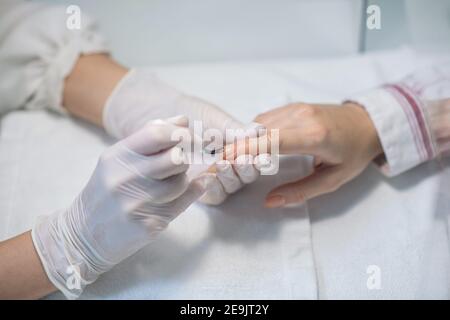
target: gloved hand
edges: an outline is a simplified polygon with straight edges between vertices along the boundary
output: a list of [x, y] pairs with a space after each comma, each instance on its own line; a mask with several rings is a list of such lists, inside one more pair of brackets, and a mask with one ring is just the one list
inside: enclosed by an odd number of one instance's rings
[[206, 191], [199, 201], [209, 205], [218, 205], [224, 202], [229, 195], [237, 191], [247, 184], [253, 183], [260, 175], [260, 171], [271, 166], [271, 158], [269, 154], [262, 154], [255, 156], [249, 154], [245, 154], [237, 157], [233, 164], [228, 160], [222, 160], [208, 170], [210, 175], [214, 175], [217, 179], [212, 179]]
[[240, 129], [244, 128], [243, 124], [236, 120], [228, 114], [216, 106], [193, 96], [189, 96], [166, 84], [157, 78], [151, 70], [141, 69], [131, 69], [117, 85], [108, 99], [105, 105], [103, 113], [103, 123], [106, 131], [111, 135], [117, 138], [123, 138], [138, 130], [146, 123], [150, 120], [170, 118], [181, 114], [187, 116], [191, 125], [196, 121], [201, 121], [203, 125], [204, 130], [213, 128], [219, 130], [224, 134], [226, 129]]
[[[244, 125], [216, 106], [200, 99], [182, 93], [159, 80], [150, 70], [140, 69], [135, 69], [130, 71], [118, 84], [106, 102], [103, 114], [103, 123], [106, 130], [109, 134], [118, 138], [123, 138], [138, 130], [148, 121], [153, 119], [173, 117], [182, 114], [187, 116], [191, 124], [195, 121], [201, 121], [203, 130], [212, 129], [218, 129], [224, 137], [223, 143], [230, 143], [245, 136], [255, 137], [261, 126], [254, 124]], [[252, 163], [234, 165], [235, 172], [225, 164], [218, 166], [217, 179], [212, 185], [212, 189], [208, 189], [201, 201], [205, 203], [217, 205], [223, 202], [229, 194], [235, 192], [245, 184], [253, 182], [260, 175]], [[250, 159], [239, 159], [245, 162]], [[264, 156], [265, 162], [268, 158]]]
[[172, 141], [171, 136], [174, 130], [189, 130], [174, 124], [160, 120], [149, 123], [136, 133], [108, 148], [101, 156], [94, 172], [86, 186], [68, 209], [46, 217], [33, 228], [32, 233], [33, 241], [50, 281], [69, 298], [75, 298], [79, 296], [86, 285], [95, 281], [97, 277], [150, 242], [175, 218], [193, 202], [203, 194], [210, 178], [204, 176], [188, 181], [185, 173], [189, 166], [183, 162], [183, 153], [177, 145], [178, 141]]

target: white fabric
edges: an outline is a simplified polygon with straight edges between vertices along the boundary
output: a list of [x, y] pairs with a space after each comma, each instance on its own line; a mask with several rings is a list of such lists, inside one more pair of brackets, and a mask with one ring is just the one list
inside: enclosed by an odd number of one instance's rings
[[105, 43], [98, 31], [97, 25], [89, 16], [83, 13], [81, 29], [69, 30], [66, 26], [66, 21], [69, 16], [64, 6], [52, 6], [22, 1], [16, 1], [2, 0], [0, 4], [0, 97], [0, 114], [20, 108], [35, 109], [47, 108], [60, 113], [65, 113], [62, 103], [63, 79], [69, 74], [80, 54], [107, 52]]
[[[256, 183], [247, 186], [218, 207], [195, 205], [173, 222], [156, 242], [102, 276], [83, 293], [82, 298], [315, 298], [449, 298], [449, 274], [448, 219], [449, 205], [448, 166], [442, 168], [433, 162], [389, 180], [372, 169], [336, 193], [308, 203], [308, 207], [268, 210], [261, 207], [264, 197], [271, 187], [306, 174], [310, 167], [310, 158], [289, 158], [280, 164], [282, 175], [261, 177]], [[429, 62], [406, 50], [366, 56], [310, 61], [278, 61], [255, 63], [236, 63], [166, 67], [155, 69], [158, 75], [177, 88], [215, 103], [244, 122], [250, 122], [256, 114], [292, 101], [336, 101], [386, 82], [398, 80], [418, 67]], [[0, 154], [0, 236], [4, 239], [30, 228], [36, 216], [66, 207], [84, 186], [102, 150], [111, 142], [96, 129], [68, 118], [56, 118], [44, 112], [28, 112], [18, 111], [5, 116], [1, 121]], [[378, 265], [381, 269], [381, 290], [367, 290], [368, 265]], [[312, 222], [310, 230], [308, 213]]]

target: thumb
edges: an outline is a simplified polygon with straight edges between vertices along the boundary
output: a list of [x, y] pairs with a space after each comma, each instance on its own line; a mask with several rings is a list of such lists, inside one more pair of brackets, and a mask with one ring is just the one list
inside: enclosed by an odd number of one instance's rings
[[178, 126], [162, 120], [156, 120], [149, 123], [139, 130], [118, 143], [118, 144], [122, 143], [133, 151], [142, 155], [149, 156], [170, 148], [178, 144], [183, 136], [191, 136], [188, 128]]
[[257, 155], [263, 153], [269, 153], [278, 152], [281, 154], [306, 154], [315, 155], [319, 153], [323, 147], [323, 141], [322, 137], [318, 135], [312, 136], [306, 132], [301, 128], [296, 128], [294, 129], [289, 128], [285, 129], [273, 129], [267, 130], [267, 134], [262, 136], [238, 141], [234, 144], [227, 145], [224, 152], [225, 159], [234, 159], [240, 155], [245, 154]]
[[299, 204], [318, 196], [334, 191], [342, 185], [343, 181], [341, 178], [341, 172], [338, 167], [327, 167], [316, 171], [310, 175], [300, 180], [282, 185], [272, 190], [266, 197], [265, 206], [271, 208], [276, 208], [291, 204]]

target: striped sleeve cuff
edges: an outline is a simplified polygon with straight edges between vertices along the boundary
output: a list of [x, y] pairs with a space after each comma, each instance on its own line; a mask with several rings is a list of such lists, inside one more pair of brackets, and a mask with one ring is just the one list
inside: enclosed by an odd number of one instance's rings
[[389, 176], [395, 176], [419, 164], [435, 157], [436, 151], [427, 122], [423, 102], [412, 92], [406, 87], [399, 84], [390, 84], [347, 99], [361, 105], [367, 110], [375, 126], [384, 151], [384, 155], [374, 161], [380, 168], [383, 173]]

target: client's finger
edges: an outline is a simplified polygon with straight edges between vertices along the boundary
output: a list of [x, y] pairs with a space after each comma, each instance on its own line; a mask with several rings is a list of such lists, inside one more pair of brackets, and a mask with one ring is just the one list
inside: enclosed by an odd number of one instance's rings
[[234, 159], [240, 155], [244, 154], [259, 155], [257, 154], [278, 152], [281, 154], [316, 154], [323, 145], [325, 141], [322, 134], [308, 132], [307, 129], [296, 128], [294, 129], [272, 129], [268, 131], [266, 135], [260, 137], [241, 140], [225, 147], [224, 156], [225, 159], [230, 160]]
[[282, 185], [272, 190], [266, 197], [265, 205], [270, 208], [282, 207], [289, 204], [298, 203], [302, 203], [310, 199], [326, 193], [333, 192], [342, 185], [341, 173], [338, 167], [329, 167], [317, 171], [303, 179], [297, 181]]
[[262, 153], [268, 153], [270, 149], [271, 145], [271, 135], [264, 135], [264, 136], [253, 138], [248, 138], [240, 140], [232, 144], [227, 145], [224, 150], [224, 159], [227, 160], [232, 161], [241, 155], [249, 154], [254, 156], [258, 155]]

